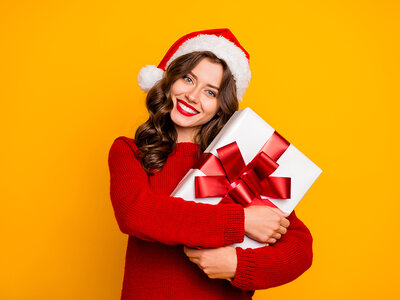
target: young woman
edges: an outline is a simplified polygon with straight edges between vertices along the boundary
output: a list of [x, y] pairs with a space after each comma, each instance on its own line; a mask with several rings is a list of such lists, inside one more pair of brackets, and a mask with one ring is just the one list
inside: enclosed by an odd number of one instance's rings
[[[312, 265], [312, 238], [309, 231], [293, 212], [288, 216], [277, 209], [265, 206], [252, 206], [244, 208], [238, 204], [208, 205], [169, 196], [176, 186], [236, 110], [250, 79], [248, 63], [249, 55], [228, 29], [216, 29], [190, 33], [177, 41], [169, 50], [157, 68], [148, 66], [142, 69], [138, 77], [141, 88], [148, 91], [146, 103], [149, 114], [148, 120], [137, 129], [134, 140], [127, 137], [118, 137], [112, 145], [109, 154], [109, 164], [111, 185], [110, 194], [116, 218], [121, 231], [129, 235], [121, 299], [251, 299], [255, 290], [281, 285], [295, 279]], [[229, 246], [234, 243], [242, 242], [245, 234], [256, 240], [271, 245], [256, 249], [242, 249]]]

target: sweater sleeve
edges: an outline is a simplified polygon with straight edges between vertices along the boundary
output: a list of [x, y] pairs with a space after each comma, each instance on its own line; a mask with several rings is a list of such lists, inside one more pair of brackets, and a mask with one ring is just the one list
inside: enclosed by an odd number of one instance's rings
[[231, 282], [232, 285], [244, 290], [250, 290], [265, 289], [285, 284], [297, 278], [311, 266], [313, 257], [312, 246], [313, 239], [310, 232], [301, 220], [298, 219], [294, 210], [288, 218], [290, 222], [287, 233], [282, 236], [275, 244], [255, 249], [248, 249], [236, 248], [238, 263], [235, 277]]
[[135, 156], [136, 147], [127, 143], [122, 136], [114, 140], [109, 152], [108, 160], [110, 175], [110, 196], [116, 219], [120, 229], [124, 233], [147, 240], [173, 245], [184, 244], [190, 247], [216, 247], [225, 246], [237, 242], [242, 242], [244, 238], [244, 209], [238, 204], [227, 205], [214, 205], [198, 203], [191, 201], [187, 201], [181, 198], [162, 195], [154, 193], [149, 187], [147, 174], [142, 167], [140, 162]]

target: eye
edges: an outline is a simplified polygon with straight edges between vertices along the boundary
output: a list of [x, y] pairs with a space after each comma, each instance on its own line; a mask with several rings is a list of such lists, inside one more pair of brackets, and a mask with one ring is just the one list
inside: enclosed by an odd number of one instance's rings
[[185, 75], [184, 74], [183, 78], [185, 81], [191, 83], [192, 81], [192, 80], [189, 76]]
[[214, 91], [208, 90], [207, 89], [207, 93], [213, 97], [216, 97], [216, 93], [212, 92]]

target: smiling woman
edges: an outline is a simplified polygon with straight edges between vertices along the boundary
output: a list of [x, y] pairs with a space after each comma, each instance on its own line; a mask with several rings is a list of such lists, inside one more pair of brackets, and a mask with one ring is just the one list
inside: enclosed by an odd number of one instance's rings
[[210, 121], [216, 114], [219, 108], [219, 104], [217, 98], [218, 91], [223, 77], [223, 69], [221, 65], [213, 62], [204, 57], [193, 70], [187, 75], [175, 81], [170, 90], [170, 96], [174, 105], [170, 113], [171, 119], [177, 132], [177, 142], [193, 142], [196, 135], [199, 131], [200, 127]]
[[[263, 289], [283, 284], [293, 280], [310, 267], [312, 260], [312, 237], [307, 228], [296, 216], [294, 212], [289, 216], [278, 209], [265, 206], [252, 206], [244, 208], [238, 204], [209, 205], [168, 196], [237, 109], [250, 80], [249, 55], [227, 28], [190, 33], [178, 40], [169, 50], [157, 68], [149, 66], [142, 69], [138, 77], [140, 86], [147, 91], [146, 104], [149, 114], [149, 119], [136, 130], [135, 139], [120, 137], [115, 140], [109, 152], [109, 163], [111, 184], [110, 195], [116, 218], [121, 231], [129, 235], [121, 299], [251, 299], [255, 289]], [[262, 243], [271, 243], [270, 247], [251, 249], [234, 248], [228, 245], [242, 242], [245, 234]]]

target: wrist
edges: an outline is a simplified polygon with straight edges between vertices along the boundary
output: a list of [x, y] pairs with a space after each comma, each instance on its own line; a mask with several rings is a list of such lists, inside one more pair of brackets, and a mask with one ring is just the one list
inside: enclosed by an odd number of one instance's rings
[[236, 248], [232, 247], [230, 247], [232, 263], [232, 273], [230, 277], [231, 280], [235, 277], [237, 268], [238, 260], [237, 255]]
[[248, 217], [248, 212], [247, 208], [244, 208], [244, 229], [245, 233], [248, 233], [248, 221], [249, 215]]

